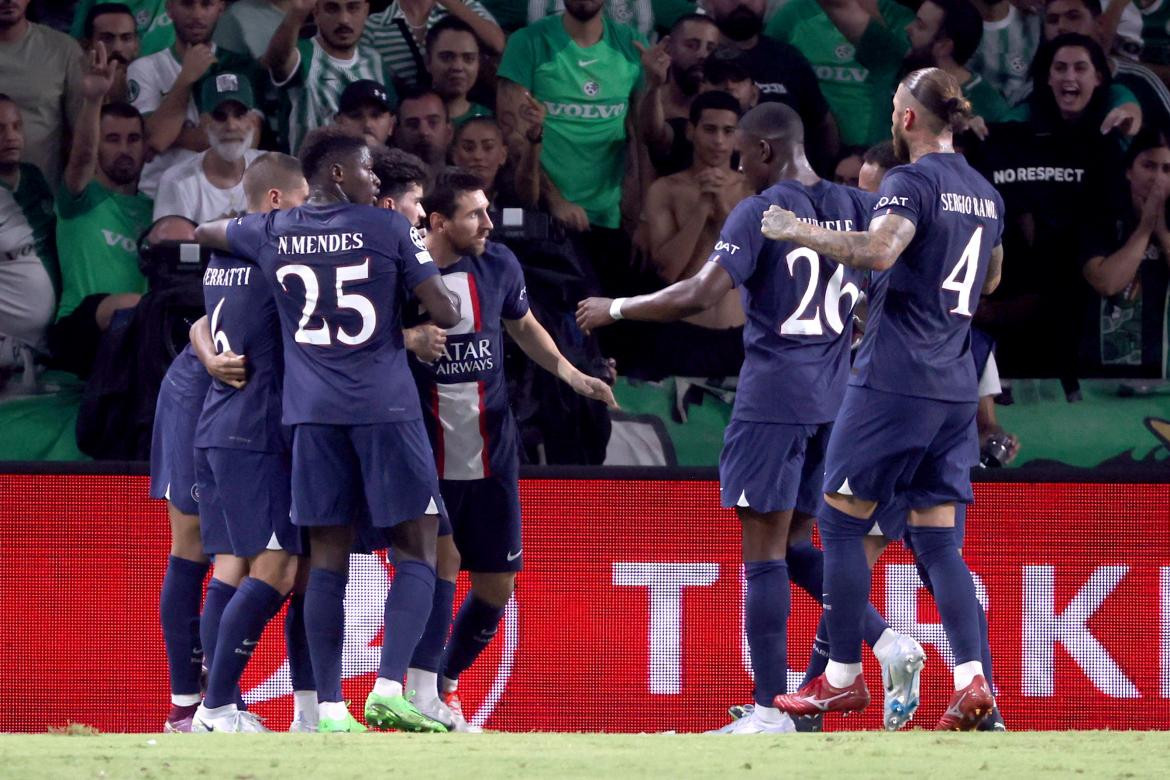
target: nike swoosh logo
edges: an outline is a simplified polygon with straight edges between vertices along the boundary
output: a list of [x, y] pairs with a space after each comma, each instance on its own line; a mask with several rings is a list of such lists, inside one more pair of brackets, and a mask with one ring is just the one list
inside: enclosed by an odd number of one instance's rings
[[506, 556], [506, 561], [511, 562], [519, 558], [522, 553], [522, 549], [514, 553], [508, 553]]
[[589, 60], [578, 60], [578, 66], [583, 68], [596, 63], [600, 60], [597, 59], [593, 59]]
[[259, 640], [248, 640], [246, 639], [242, 641], [243, 646], [249, 647], [257, 645]]

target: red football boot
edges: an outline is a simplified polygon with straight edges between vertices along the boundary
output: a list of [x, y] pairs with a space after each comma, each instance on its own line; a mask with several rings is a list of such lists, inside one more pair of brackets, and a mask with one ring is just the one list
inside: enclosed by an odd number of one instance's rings
[[970, 731], [976, 729], [993, 711], [996, 705], [995, 700], [983, 675], [976, 675], [970, 684], [964, 688], [955, 691], [947, 708], [936, 727], [935, 731]]
[[782, 694], [775, 697], [774, 702], [775, 707], [794, 716], [804, 716], [817, 715], [827, 712], [841, 712], [845, 713], [863, 710], [869, 703], [870, 697], [863, 676], [859, 674], [851, 685], [845, 688], [836, 688], [829, 684], [823, 673], [793, 694]]

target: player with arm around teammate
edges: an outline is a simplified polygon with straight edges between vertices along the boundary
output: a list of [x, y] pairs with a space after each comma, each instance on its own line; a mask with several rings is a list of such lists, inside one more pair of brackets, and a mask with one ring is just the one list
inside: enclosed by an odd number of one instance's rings
[[968, 117], [970, 108], [952, 77], [937, 68], [914, 71], [901, 82], [893, 100], [892, 135], [899, 158], [911, 162], [886, 174], [867, 232], [828, 231], [803, 222], [791, 211], [773, 207], [763, 216], [762, 231], [766, 237], [802, 245], [853, 268], [874, 270], [867, 329], [828, 447], [824, 487], [826, 506], [820, 527], [825, 550], [825, 588], [831, 648], [827, 671], [796, 693], [776, 698], [778, 708], [793, 714], [862, 709], [869, 701], [861, 673], [859, 624], [868, 599], [869, 578], [862, 541], [879, 506], [900, 498], [909, 506], [906, 530], [919, 562], [928, 573], [945, 630], [955, 657], [955, 693], [937, 728], [968, 730], [977, 727], [996, 705], [982, 670], [978, 605], [970, 573], [959, 552], [954, 532], [955, 504], [972, 502], [969, 469], [978, 457], [974, 421], [978, 399], [975, 366], [970, 354], [970, 323], [979, 293], [991, 292], [998, 283], [1002, 258], [1003, 203], [998, 193], [953, 150], [951, 131]]
[[359, 530], [384, 531], [392, 550], [395, 572], [386, 601], [384, 638], [377, 682], [366, 700], [365, 718], [373, 726], [414, 731], [445, 731], [442, 725], [420, 714], [403, 695], [402, 678], [429, 615], [435, 580], [435, 540], [442, 504], [433, 458], [406, 361], [399, 307], [408, 292], [424, 303], [436, 323], [447, 327], [459, 321], [459, 311], [419, 236], [400, 215], [374, 207], [378, 183], [365, 142], [324, 127], [308, 137], [299, 154], [311, 197], [303, 207], [206, 224], [198, 230], [200, 242], [256, 262], [274, 289], [282, 328], [285, 368], [282, 422], [293, 427], [292, 498], [294, 523], [309, 528], [311, 550], [305, 621], [319, 701], [319, 731], [362, 731], [340, 694], [345, 595], [350, 551]]
[[[782, 203], [810, 221], [843, 230], [863, 225], [873, 201], [862, 192], [820, 180], [812, 170], [803, 151], [803, 128], [796, 112], [780, 103], [767, 103], [750, 110], [740, 122], [742, 166], [754, 189], [772, 186], [734, 208], [705, 267], [692, 277], [650, 295], [612, 300], [593, 297], [579, 303], [577, 322], [585, 330], [607, 325], [619, 318], [670, 321], [712, 306], [733, 287], [740, 287], [747, 320], [744, 331], [745, 359], [720, 462], [721, 504], [735, 509], [741, 521], [746, 586], [745, 625], [756, 682], [754, 710], [725, 729], [731, 733], [792, 732], [794, 725], [772, 706], [774, 697], [787, 686], [786, 627], [791, 579], [820, 601], [822, 555], [811, 543], [811, 527], [818, 510], [824, 451], [848, 376], [852, 310], [859, 297], [860, 273], [792, 244], [764, 240], [758, 224], [768, 206]], [[921, 670], [922, 650], [912, 639], [896, 635], [871, 607], [864, 615], [865, 633], [883, 664], [915, 665], [914, 676]]]
[[[215, 253], [204, 274], [204, 298], [209, 317], [201, 318], [192, 329], [192, 347], [214, 375], [195, 434], [197, 479], [199, 484], [201, 532], [205, 551], [212, 555], [231, 554], [245, 561], [241, 579], [222, 612], [214, 654], [210, 655], [208, 689], [192, 725], [195, 732], [243, 732], [264, 730], [257, 721], [236, 710], [236, 693], [243, 670], [264, 628], [292, 590], [302, 551], [302, 533], [290, 520], [290, 456], [286, 431], [280, 422], [283, 373], [280, 325], [270, 285], [255, 265], [229, 254]], [[309, 194], [299, 161], [286, 155], [271, 153], [259, 157], [244, 173], [243, 184], [250, 214], [300, 206]], [[315, 731], [317, 718], [314, 684], [303, 631], [303, 595], [290, 603], [287, 640], [295, 703], [293, 730]], [[246, 355], [247, 376], [225, 377], [220, 371], [243, 361]]]
[[[520, 262], [506, 246], [488, 240], [493, 225], [487, 212], [489, 204], [478, 176], [458, 168], [444, 169], [425, 198], [428, 226], [426, 245], [442, 274], [445, 285], [461, 298], [461, 321], [448, 329], [435, 357], [411, 354], [410, 363], [420, 395], [453, 535], [456, 567], [469, 571], [471, 588], [446, 639], [454, 590], [453, 577], [444, 601], [437, 594], [428, 626], [407, 674], [415, 693], [414, 703], [423, 712], [459, 731], [478, 730], [464, 720], [457, 680], [493, 639], [523, 563], [518, 477], [519, 455], [518, 433], [509, 405], [503, 365], [504, 329], [532, 361], [557, 376], [581, 395], [616, 406], [612, 391], [604, 381], [582, 373], [567, 360], [530, 310]], [[410, 308], [408, 321], [428, 318], [427, 311]]]

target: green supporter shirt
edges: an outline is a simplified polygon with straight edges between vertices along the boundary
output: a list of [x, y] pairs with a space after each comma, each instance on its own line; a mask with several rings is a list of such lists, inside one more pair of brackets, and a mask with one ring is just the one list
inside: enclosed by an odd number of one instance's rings
[[56, 201], [57, 227], [56, 233], [63, 284], [63, 289], [57, 315], [59, 319], [71, 313], [85, 297], [97, 293], [146, 292], [146, 282], [139, 270], [137, 255], [137, 239], [152, 223], [153, 201], [142, 194], [126, 195], [110, 191], [93, 179], [77, 197], [63, 187], [59, 192]]
[[508, 42], [497, 74], [526, 88], [547, 107], [541, 158], [542, 166], [563, 197], [586, 210], [590, 223], [609, 228], [619, 227], [621, 187], [625, 169], [626, 123], [631, 97], [642, 81], [640, 55], [633, 42], [644, 40], [632, 28], [605, 19], [602, 39], [591, 47], [581, 48], [566, 33], [560, 16], [546, 17], [515, 32]]
[[[816, 75], [823, 94], [839, 126], [842, 143], [851, 146], [868, 146], [885, 138], [889, 132], [889, 97], [885, 89], [900, 65], [905, 52], [896, 50], [882, 56], [891, 58], [893, 74], [888, 64], [872, 70], [858, 62], [855, 48], [837, 28], [815, 0], [791, 0], [772, 17], [764, 34], [795, 46], [808, 59]], [[914, 17], [914, 13], [893, 0], [879, 0], [878, 5], [890, 31], [902, 30]]]
[[457, 128], [469, 120], [476, 117], [490, 117], [494, 116], [492, 110], [487, 107], [477, 103], [471, 102], [468, 111], [456, 117], [451, 118], [452, 125]]
[[[120, 4], [129, 8], [135, 19], [140, 42], [139, 58], [168, 48], [176, 42], [173, 23], [165, 9], [166, 0], [115, 0]], [[69, 34], [74, 38], [79, 40], [83, 37], [85, 20], [91, 8], [96, 4], [106, 0], [79, 0]]]

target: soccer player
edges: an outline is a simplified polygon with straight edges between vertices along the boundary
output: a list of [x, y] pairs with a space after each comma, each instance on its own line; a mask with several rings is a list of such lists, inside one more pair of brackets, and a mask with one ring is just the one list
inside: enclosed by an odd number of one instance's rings
[[[205, 554], [230, 554], [244, 560], [243, 574], [222, 613], [204, 701], [194, 716], [192, 731], [236, 732], [265, 730], [256, 720], [237, 710], [236, 693], [241, 675], [267, 622], [275, 615], [293, 587], [301, 548], [301, 532], [290, 521], [290, 465], [286, 432], [280, 423], [283, 370], [279, 320], [270, 286], [255, 266], [231, 255], [214, 253], [204, 275], [204, 298], [210, 321], [203, 317], [193, 330], [192, 346], [206, 366], [219, 354], [239, 362], [246, 355], [248, 376], [240, 381], [212, 381], [195, 434], [195, 464], [200, 496], [201, 535]], [[243, 185], [250, 214], [300, 206], [308, 196], [308, 187], [296, 158], [270, 152], [257, 159], [244, 173]], [[315, 731], [317, 718], [315, 693], [303, 626], [303, 596], [290, 605], [288, 649], [295, 705], [292, 731]]]
[[[741, 522], [745, 580], [745, 627], [755, 675], [754, 709], [725, 729], [732, 734], [793, 732], [793, 721], [773, 707], [773, 699], [786, 688], [790, 579], [820, 600], [822, 556], [811, 543], [811, 527], [818, 510], [824, 451], [846, 385], [852, 329], [851, 312], [859, 297], [860, 273], [788, 243], [764, 241], [758, 226], [766, 208], [782, 203], [806, 220], [843, 231], [865, 222], [872, 200], [861, 192], [821, 180], [813, 171], [804, 153], [803, 128], [797, 112], [780, 103], [765, 103], [747, 112], [740, 123], [742, 168], [756, 190], [780, 182], [739, 204], [731, 213], [705, 266], [696, 275], [650, 295], [616, 299], [590, 298], [580, 303], [576, 321], [586, 331], [624, 318], [669, 322], [711, 307], [733, 288], [740, 288], [747, 321], [744, 331], [745, 359], [720, 462], [721, 505], [735, 508]], [[883, 665], [921, 663], [921, 649], [912, 639], [896, 635], [872, 608], [857, 616]]]
[[[489, 204], [478, 176], [458, 168], [447, 168], [425, 199], [428, 223], [426, 244], [448, 287], [461, 298], [460, 322], [447, 330], [434, 360], [414, 354], [410, 361], [423, 406], [453, 535], [440, 538], [439, 563], [440, 574], [430, 620], [408, 670], [408, 688], [415, 690], [414, 702], [420, 711], [458, 731], [479, 730], [466, 722], [457, 690], [458, 679], [493, 639], [522, 565], [518, 432], [509, 405], [503, 365], [504, 329], [529, 358], [583, 396], [616, 407], [611, 388], [602, 380], [582, 373], [567, 360], [529, 309], [522, 269], [514, 254], [504, 245], [487, 240], [493, 225], [487, 213]], [[469, 571], [471, 590], [460, 609], [444, 650], [459, 568]]]
[[385, 606], [385, 632], [378, 678], [365, 703], [365, 720], [376, 727], [417, 731], [446, 731], [442, 725], [422, 715], [403, 695], [402, 678], [429, 615], [435, 580], [435, 543], [442, 504], [434, 462], [403, 350], [399, 302], [412, 292], [439, 326], [455, 326], [461, 316], [421, 238], [400, 215], [373, 206], [379, 186], [366, 143], [331, 128], [321, 128], [304, 141], [300, 157], [311, 195], [304, 207], [206, 224], [198, 232], [200, 242], [256, 262], [276, 292], [284, 345], [283, 423], [293, 426], [292, 497], [294, 523], [309, 528], [311, 568], [306, 597], [306, 628], [319, 699], [319, 731], [362, 731], [341, 696], [341, 666], [348, 559], [357, 531], [385, 532], [396, 568]]
[[926, 569], [955, 659], [955, 693], [937, 728], [967, 730], [977, 727], [996, 705], [981, 664], [979, 608], [970, 573], [959, 552], [955, 532], [955, 503], [970, 503], [973, 497], [968, 470], [978, 457], [974, 422], [977, 404], [977, 383], [969, 330], [978, 292], [989, 293], [998, 283], [1002, 261], [1003, 202], [998, 193], [953, 150], [951, 130], [969, 117], [970, 107], [953, 77], [937, 68], [915, 70], [900, 83], [893, 102], [892, 135], [898, 157], [911, 162], [886, 174], [867, 232], [832, 231], [801, 221], [795, 213], [774, 206], [764, 215], [761, 228], [765, 237], [795, 243], [854, 268], [874, 270], [867, 331], [828, 447], [824, 485], [826, 505], [820, 527], [825, 549], [825, 599], [831, 647], [826, 673], [791, 695], [778, 696], [775, 706], [792, 714], [862, 710], [870, 698], [861, 674], [859, 630], [870, 582], [862, 541], [879, 506], [900, 497], [909, 506], [907, 535], [922, 567]]

